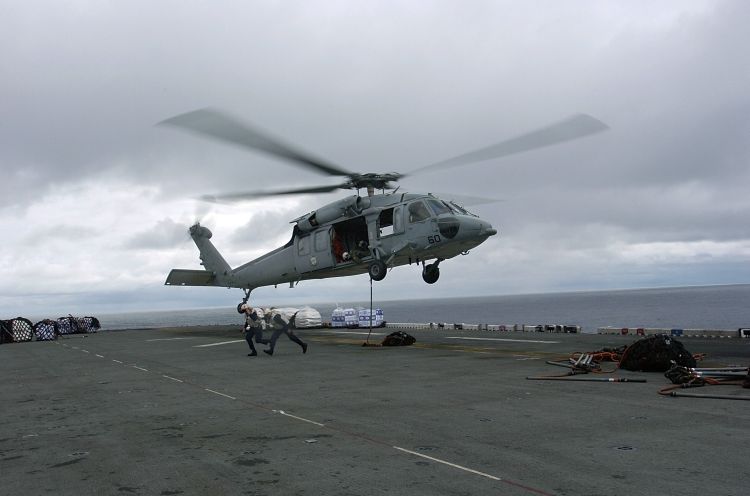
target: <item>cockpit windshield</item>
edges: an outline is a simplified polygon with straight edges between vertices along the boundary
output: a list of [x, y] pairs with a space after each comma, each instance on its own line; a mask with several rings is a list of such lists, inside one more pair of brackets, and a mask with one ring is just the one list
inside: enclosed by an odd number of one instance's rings
[[454, 210], [458, 213], [465, 215], [470, 215], [476, 217], [476, 215], [470, 212], [461, 206], [456, 203], [452, 201], [447, 204]]
[[453, 212], [451, 208], [443, 202], [435, 199], [427, 199], [426, 202], [430, 208], [436, 216], [447, 213], [449, 214]]

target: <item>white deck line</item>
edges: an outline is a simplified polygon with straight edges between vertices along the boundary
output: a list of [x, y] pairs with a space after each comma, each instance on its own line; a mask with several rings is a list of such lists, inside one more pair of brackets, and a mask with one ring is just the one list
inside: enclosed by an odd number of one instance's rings
[[394, 449], [416, 456], [449, 466], [455, 468], [471, 473], [485, 477], [494, 480], [499, 481], [503, 480], [501, 478], [456, 464], [443, 460], [416, 452], [402, 448], [397, 446], [393, 446]]
[[462, 336], [449, 336], [444, 338], [447, 339], [471, 340], [488, 341], [514, 342], [525, 343], [535, 343], [552, 344], [556, 344], [560, 342], [558, 341], [531, 340], [521, 339], [497, 338], [466, 337]]
[[236, 340], [220, 342], [192, 346], [198, 348], [199, 348], [216, 346], [228, 344], [245, 342], [244, 338], [241, 340]]
[[232, 396], [207, 388], [204, 388], [205, 390], [218, 395], [234, 400], [236, 400], [236, 398]]

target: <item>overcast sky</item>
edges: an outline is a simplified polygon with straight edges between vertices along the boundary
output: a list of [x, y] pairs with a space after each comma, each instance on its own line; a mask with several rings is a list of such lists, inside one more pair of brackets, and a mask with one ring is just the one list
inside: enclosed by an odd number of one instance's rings
[[[417, 267], [398, 267], [374, 287], [376, 300], [750, 282], [750, 29], [750, 2], [738, 1], [425, 1], [31, 1], [0, 0], [0, 311], [0, 319], [26, 314], [90, 314], [133, 310], [233, 306], [242, 296], [240, 289], [164, 287], [164, 280], [171, 267], [200, 269], [197, 250], [185, 232], [196, 219], [212, 230], [214, 243], [234, 267], [288, 241], [292, 219], [349, 193], [254, 201], [231, 206], [194, 201], [199, 194], [331, 184], [332, 180], [274, 159], [154, 124], [175, 115], [207, 106], [224, 110], [348, 169], [363, 172], [406, 171], [485, 146], [583, 111], [609, 124], [609, 132], [525, 154], [404, 179], [401, 190], [446, 192], [504, 199], [474, 210], [501, 232], [467, 255], [442, 263], [439, 283], [425, 285]], [[263, 304], [367, 300], [370, 280], [364, 275], [255, 290], [254, 301]]]

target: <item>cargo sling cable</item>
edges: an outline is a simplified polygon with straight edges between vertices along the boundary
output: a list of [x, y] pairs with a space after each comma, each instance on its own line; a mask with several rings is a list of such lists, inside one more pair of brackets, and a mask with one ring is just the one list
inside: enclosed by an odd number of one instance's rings
[[369, 331], [366, 340], [362, 345], [364, 347], [380, 347], [380, 344], [370, 344], [369, 339], [372, 332], [372, 325], [373, 315], [372, 317], [373, 309], [373, 280], [370, 276], [370, 311], [368, 319], [369, 319]]

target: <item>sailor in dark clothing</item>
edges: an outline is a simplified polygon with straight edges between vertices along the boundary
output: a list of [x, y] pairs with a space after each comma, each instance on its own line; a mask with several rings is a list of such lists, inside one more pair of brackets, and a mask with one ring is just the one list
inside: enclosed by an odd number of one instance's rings
[[270, 348], [263, 351], [269, 355], [273, 355], [276, 342], [281, 334], [286, 334], [288, 338], [298, 344], [302, 348], [303, 354], [306, 353], [308, 345], [296, 336], [292, 329], [296, 315], [296, 314], [289, 319], [286, 318], [282, 313], [277, 311], [272, 308], [266, 311], [264, 318], [269, 327], [273, 328], [274, 331], [270, 339]]
[[262, 309], [256, 309], [247, 304], [244, 304], [239, 307], [241, 311], [245, 316], [245, 325], [244, 323], [245, 338], [251, 351], [247, 356], [257, 356], [257, 351], [253, 343], [254, 338], [255, 342], [261, 344], [269, 344], [268, 340], [263, 339], [262, 335], [263, 327], [263, 313]]

